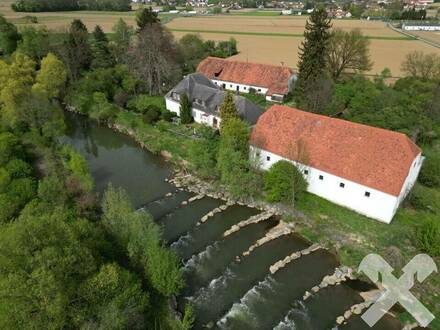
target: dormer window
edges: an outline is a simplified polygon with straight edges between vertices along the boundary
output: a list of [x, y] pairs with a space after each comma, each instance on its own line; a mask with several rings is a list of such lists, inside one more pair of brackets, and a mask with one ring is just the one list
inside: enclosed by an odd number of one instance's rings
[[175, 101], [180, 101], [180, 95], [178, 93], [174, 92], [171, 94], [172, 99], [177, 100]]
[[194, 104], [196, 104], [201, 106], [205, 106], [205, 102], [203, 100], [195, 98], [194, 100]]

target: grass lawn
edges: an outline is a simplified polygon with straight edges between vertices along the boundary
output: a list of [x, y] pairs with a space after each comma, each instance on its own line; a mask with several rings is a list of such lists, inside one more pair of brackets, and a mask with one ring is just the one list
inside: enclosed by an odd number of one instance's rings
[[256, 104], [265, 110], [269, 108], [273, 103], [267, 101], [264, 95], [258, 94], [244, 93], [240, 93], [240, 95], [246, 98], [252, 102]]
[[[424, 217], [424, 212], [402, 207], [389, 225], [381, 223], [334, 204], [311, 194], [305, 193], [296, 204], [297, 209], [305, 214], [307, 220], [299, 221], [298, 232], [312, 241], [321, 242], [335, 248], [342, 263], [356, 269], [363, 258], [370, 253], [377, 253], [386, 259], [395, 269], [395, 276], [401, 276], [401, 268], [415, 256], [421, 252], [416, 248], [415, 233], [416, 229]], [[421, 284], [416, 281], [412, 291], [430, 310], [436, 316], [440, 316], [440, 275], [434, 273]], [[434, 329], [440, 329], [440, 320], [438, 317], [429, 325]], [[409, 314], [405, 313], [401, 315], [402, 320], [410, 318]], [[440, 266], [440, 258], [436, 258], [436, 263]]]

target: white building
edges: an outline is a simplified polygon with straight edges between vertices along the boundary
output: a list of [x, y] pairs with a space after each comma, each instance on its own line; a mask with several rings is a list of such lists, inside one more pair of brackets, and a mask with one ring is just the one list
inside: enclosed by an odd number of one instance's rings
[[251, 140], [251, 155], [258, 158], [261, 168], [267, 170], [279, 160], [288, 160], [295, 164], [302, 172], [309, 185], [308, 191], [335, 203], [344, 206], [364, 215], [386, 223], [390, 223], [400, 204], [415, 183], [424, 159], [419, 148], [404, 134], [310, 113], [283, 106], [274, 105], [260, 117], [252, 133]]
[[201, 62], [197, 68], [197, 72], [202, 73], [210, 79], [218, 86], [224, 89], [242, 93], [248, 93], [253, 92], [259, 94], [265, 95], [268, 101], [278, 102], [282, 102], [285, 96], [291, 91], [295, 77], [292, 69], [285, 66], [281, 66], [229, 60], [213, 57], [208, 57]]
[[415, 23], [405, 23], [403, 24], [402, 25], [402, 30], [411, 31], [440, 31], [440, 24], [432, 23], [419, 24]]
[[[169, 111], [176, 113], [180, 117], [180, 103], [182, 95], [186, 94], [192, 105], [192, 114], [195, 122], [205, 124], [214, 128], [218, 128], [221, 122], [220, 115], [220, 108], [226, 93], [222, 90], [209, 79], [200, 73], [195, 73], [187, 76], [169, 92], [165, 95], [166, 107]], [[258, 106], [241, 96], [234, 95], [235, 104], [239, 115], [242, 119], [251, 125], [255, 124], [258, 118], [264, 111]]]

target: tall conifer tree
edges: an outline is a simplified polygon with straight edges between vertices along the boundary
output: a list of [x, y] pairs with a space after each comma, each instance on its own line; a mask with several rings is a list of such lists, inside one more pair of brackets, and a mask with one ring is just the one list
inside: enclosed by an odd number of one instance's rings
[[238, 118], [238, 115], [234, 100], [233, 94], [231, 92], [227, 92], [222, 103], [220, 107], [220, 113], [221, 121], [220, 126], [221, 131], [229, 119], [234, 118]]
[[294, 95], [298, 106], [304, 107], [305, 103], [305, 94], [316, 85], [317, 80], [324, 78], [326, 78], [327, 73], [326, 62], [327, 51], [330, 38], [330, 34], [331, 22], [324, 7], [317, 7], [312, 13], [306, 24], [304, 35], [305, 38], [300, 48], [298, 70], [298, 79], [295, 86]]

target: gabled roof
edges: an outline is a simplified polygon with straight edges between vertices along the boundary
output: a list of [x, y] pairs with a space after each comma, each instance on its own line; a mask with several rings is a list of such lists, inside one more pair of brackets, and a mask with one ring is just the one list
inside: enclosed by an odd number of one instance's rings
[[[217, 86], [209, 79], [205, 76], [199, 73], [194, 73], [188, 75], [173, 88], [166, 96], [168, 98], [172, 98], [172, 93], [176, 93], [180, 95], [186, 94], [192, 103], [193, 108], [218, 116], [220, 116], [219, 107], [223, 102], [226, 93]], [[236, 95], [234, 95], [235, 104], [240, 118], [252, 125], [254, 125], [259, 117], [264, 112], [261, 108], [244, 97]], [[194, 103], [195, 99], [204, 101], [204, 106]]]
[[251, 135], [251, 145], [258, 147], [288, 159], [294, 160], [334, 175], [395, 196], [399, 196], [414, 159], [421, 153], [420, 147], [416, 146], [405, 134], [302, 111], [284, 106], [274, 105], [260, 117]]
[[268, 88], [267, 95], [279, 94], [284, 95], [289, 92], [289, 81], [293, 74], [293, 70], [285, 66], [277, 66], [273, 65], [229, 60], [213, 57], [207, 57], [198, 65], [197, 72], [201, 73], [212, 79], [266, 88]]

